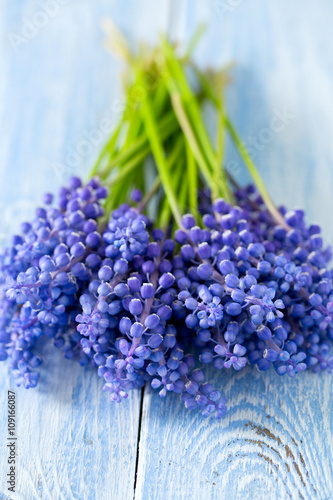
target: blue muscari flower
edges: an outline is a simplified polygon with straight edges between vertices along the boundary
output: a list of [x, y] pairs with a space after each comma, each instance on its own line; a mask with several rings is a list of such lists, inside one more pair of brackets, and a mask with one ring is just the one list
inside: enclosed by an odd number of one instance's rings
[[[186, 324], [190, 327], [196, 327], [198, 323], [200, 327], [204, 329], [209, 327], [213, 327], [219, 324], [223, 317], [223, 306], [221, 303], [221, 296], [224, 290], [218, 286], [220, 285], [213, 285], [208, 289], [205, 285], [201, 285], [198, 289], [198, 299], [193, 298], [188, 290], [180, 292], [178, 296], [179, 300], [184, 301], [185, 308], [191, 311], [191, 314], [186, 317]], [[214, 295], [214, 291], [220, 295]]]
[[307, 365], [304, 361], [307, 356], [305, 352], [298, 352], [297, 354], [291, 355], [286, 351], [281, 351], [276, 362], [274, 364], [277, 374], [281, 376], [288, 373], [288, 376], [293, 377], [298, 373], [307, 369]]
[[[97, 178], [91, 179], [84, 188], [78, 178], [71, 178], [69, 188], [60, 188], [58, 207], [37, 208], [35, 220], [31, 223], [23, 223], [21, 227], [22, 234], [14, 237], [10, 248], [0, 254], [0, 281], [11, 304], [15, 301], [18, 306], [19, 314], [15, 314], [6, 327], [6, 345], [0, 347], [0, 358], [9, 358], [9, 362], [17, 377], [17, 383], [30, 387], [36, 385], [39, 375], [31, 370], [37, 366], [36, 358], [33, 354], [36, 339], [43, 335], [53, 338], [55, 347], [61, 347], [67, 357], [73, 357], [75, 348], [81, 363], [84, 358], [79, 344], [80, 336], [73, 326], [76, 310], [75, 306], [78, 293], [92, 277], [90, 269], [97, 265], [101, 258], [96, 252], [86, 247], [88, 244], [96, 248], [100, 241], [95, 219], [103, 214], [103, 210], [98, 201], [106, 196], [107, 191]], [[49, 206], [52, 202], [52, 196], [46, 195], [45, 202]], [[7, 299], [1, 298], [1, 304], [6, 303]]]
[[219, 356], [225, 358], [223, 365], [226, 369], [232, 367], [237, 371], [241, 370], [246, 364], [248, 360], [244, 356], [247, 350], [245, 346], [236, 343], [233, 347], [233, 352], [229, 351], [229, 347], [226, 345], [217, 344], [214, 348], [215, 353]]
[[144, 218], [134, 210], [126, 205], [113, 212], [113, 217], [109, 220], [108, 229], [103, 235], [104, 241], [109, 245], [106, 249], [106, 253], [109, 257], [114, 258], [122, 257], [128, 260], [132, 260], [135, 255], [143, 255], [148, 248], [149, 238]]
[[[233, 207], [218, 199], [213, 210], [205, 198], [205, 229], [197, 228], [194, 216], [187, 214], [183, 220], [183, 229], [177, 230], [175, 239], [181, 245], [180, 254], [173, 257], [174, 241], [164, 239], [163, 231], [155, 229], [148, 235], [146, 218], [128, 205], [121, 205], [112, 215], [107, 229], [102, 236], [98, 231], [97, 219], [103, 212], [98, 200], [106, 196], [106, 189], [94, 178], [84, 187], [78, 178], [72, 178], [69, 187], [61, 188], [58, 208], [50, 205], [52, 197], [48, 195], [44, 199], [48, 207], [36, 210], [36, 220], [22, 225], [21, 235], [15, 236], [11, 247], [0, 253], [0, 360], [7, 359], [18, 383], [30, 387], [36, 385], [39, 376], [36, 370], [40, 361], [34, 351], [37, 338], [46, 334], [67, 358], [77, 358], [82, 365], [90, 364], [96, 368], [112, 401], [119, 402], [127, 397], [128, 391], [150, 382], [163, 398], [170, 391], [181, 394], [187, 409], [199, 408], [204, 416], [214, 415], [219, 419], [226, 411], [225, 398], [204, 381], [202, 370], [195, 370], [195, 360], [185, 355], [182, 347], [194, 343], [199, 350], [201, 363], [212, 363], [216, 369], [232, 367], [238, 371], [249, 361], [263, 371], [273, 365], [279, 374], [293, 376], [304, 369], [333, 371], [333, 361], [328, 352], [333, 338], [333, 313], [332, 272], [325, 268], [330, 254], [323, 248], [318, 226], [306, 227], [301, 211], [282, 212], [291, 228], [289, 232], [276, 226], [254, 190], [247, 188], [235, 193], [241, 207]], [[248, 200], [249, 196], [260, 207], [254, 211]], [[288, 313], [284, 318], [281, 310], [288, 307]], [[291, 321], [301, 332], [290, 326]], [[195, 337], [189, 328], [197, 330]]]
[[283, 281], [280, 285], [281, 290], [285, 293], [289, 291], [291, 284], [293, 284], [294, 291], [299, 291], [300, 289], [308, 284], [311, 284], [311, 278], [309, 273], [305, 272], [301, 266], [296, 266], [294, 262], [287, 262], [283, 256], [278, 256], [274, 262], [278, 264], [274, 271], [274, 276], [280, 279], [283, 279]]
[[222, 320], [223, 316], [223, 307], [220, 297], [214, 296], [211, 301], [206, 304], [204, 310], [200, 310], [197, 314], [200, 321], [199, 322], [201, 328], [206, 328], [210, 326], [213, 327]]
[[282, 311], [280, 310], [286, 308], [282, 300], [278, 299], [273, 302], [276, 292], [274, 288], [268, 288], [263, 285], [253, 285], [250, 290], [250, 294], [246, 298], [246, 302], [249, 304], [253, 304], [249, 307], [252, 322], [256, 325], [260, 325], [264, 321], [273, 322], [276, 317], [280, 318], [284, 317]]
[[182, 400], [184, 403], [186, 408], [190, 410], [200, 408], [202, 416], [206, 418], [212, 415], [217, 419], [223, 418], [227, 410], [226, 403], [226, 398], [222, 397], [221, 392], [213, 389], [212, 385], [208, 383], [204, 383], [204, 379], [202, 378], [200, 385], [193, 376], [194, 372], [193, 372], [185, 386], [185, 390], [182, 395]]

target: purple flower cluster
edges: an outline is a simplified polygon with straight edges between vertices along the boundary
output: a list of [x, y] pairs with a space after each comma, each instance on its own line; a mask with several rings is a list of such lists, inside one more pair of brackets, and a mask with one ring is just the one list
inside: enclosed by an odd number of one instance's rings
[[62, 348], [66, 357], [71, 358], [77, 354], [84, 365], [86, 356], [80, 348], [80, 335], [76, 332], [75, 323], [78, 296], [91, 280], [94, 270], [101, 262], [105, 245], [101, 244], [101, 235], [97, 229], [97, 220], [104, 213], [100, 203], [107, 196], [107, 190], [97, 178], [92, 179], [86, 186], [82, 186], [80, 179], [73, 177], [68, 188], [62, 188], [59, 193], [58, 207], [52, 207], [53, 197], [49, 193], [44, 196], [44, 208], [36, 209], [36, 216], [32, 223], [24, 222], [21, 226], [21, 234], [13, 237], [11, 247], [3, 249], [0, 258], [1, 307], [0, 340], [0, 360], [7, 359], [18, 384], [28, 388], [36, 386], [39, 376], [37, 368], [42, 362], [41, 356], [37, 355], [36, 343], [38, 339], [44, 336], [52, 338], [55, 346]]
[[[64, 351], [65, 356], [96, 368], [112, 401], [118, 402], [128, 397], [128, 391], [148, 383], [164, 398], [169, 391], [180, 394], [187, 409], [199, 408], [203, 416], [221, 417], [226, 413], [225, 398], [207, 382], [199, 366], [211, 363], [218, 370], [225, 368], [239, 371], [249, 363], [265, 371], [272, 365], [278, 375], [294, 376], [305, 369], [333, 371], [333, 358], [328, 354], [333, 338], [333, 297], [332, 272], [326, 267], [330, 259], [330, 251], [324, 248], [318, 225], [306, 226], [303, 212], [299, 210], [288, 212], [281, 208], [287, 228], [277, 226], [252, 186], [234, 192], [238, 206], [231, 206], [222, 199], [212, 205], [202, 197], [203, 227], [199, 227], [191, 214], [185, 215], [173, 239], [169, 239], [134, 207], [123, 205], [113, 212], [106, 227], [101, 227], [102, 201], [108, 193], [97, 178], [83, 186], [78, 178], [72, 178], [69, 187], [61, 189], [58, 208], [51, 208], [52, 196], [45, 196], [46, 208], [38, 208], [34, 222], [22, 224], [22, 234], [13, 238], [12, 246], [3, 251], [0, 260], [0, 360], [8, 359], [17, 383], [29, 388], [36, 385], [39, 375], [36, 369], [42, 361], [37, 354], [39, 337], [52, 337], [54, 345]], [[133, 201], [141, 201], [136, 191]]]

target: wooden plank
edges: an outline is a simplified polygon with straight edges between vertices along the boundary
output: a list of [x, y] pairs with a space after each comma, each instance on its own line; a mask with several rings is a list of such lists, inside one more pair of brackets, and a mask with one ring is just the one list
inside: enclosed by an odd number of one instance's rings
[[8, 495], [6, 481], [7, 455], [5, 451], [7, 432], [6, 394], [8, 389], [16, 391], [17, 411], [17, 490], [19, 498], [30, 499], [96, 499], [105, 494], [104, 498], [132, 498], [137, 445], [138, 421], [140, 409], [140, 396], [136, 393], [131, 394], [126, 404], [112, 406], [102, 391], [102, 382], [93, 370], [83, 369], [77, 364], [63, 359], [61, 353], [57, 352], [55, 356], [48, 354], [39, 389], [27, 391], [23, 388], [16, 389], [7, 376], [3, 366], [0, 371], [1, 395], [1, 442], [2, 450], [0, 458], [2, 499]]
[[[59, 7], [55, 15], [49, 15], [45, 26], [36, 28], [36, 20], [42, 22], [41, 1], [25, 0], [18, 3], [0, 2], [1, 37], [0, 42], [1, 68], [0, 77], [0, 225], [1, 243], [8, 241], [10, 233], [18, 229], [20, 221], [32, 216], [35, 207], [45, 190], [54, 192], [71, 174], [86, 175], [106, 136], [97, 133], [104, 118], [115, 124], [119, 116], [120, 87], [118, 78], [121, 67], [102, 47], [103, 36], [99, 24], [105, 16], [111, 17], [134, 41], [147, 33], [151, 42], [168, 20], [168, 4], [166, 0], [153, 7], [149, 1], [136, 2], [129, 0], [125, 3], [105, 0], [99, 2], [53, 1]], [[53, 357], [47, 356], [39, 388], [31, 391], [17, 389], [17, 434], [18, 438], [17, 491], [15, 498], [34, 499], [133, 499], [141, 395], [138, 391], [132, 394], [127, 402], [119, 406], [110, 404], [105, 393], [101, 393], [102, 383], [96, 374], [64, 359], [57, 351]], [[6, 484], [7, 390], [14, 387], [7, 375], [7, 367], [0, 363], [0, 403], [1, 407], [0, 498], [7, 498], [8, 493]], [[31, 37], [22, 42], [15, 35], [23, 37], [25, 26], [33, 22]]]
[[196, 412], [190, 412], [183, 407], [178, 397], [174, 395], [161, 402], [158, 395], [149, 390], [145, 392], [141, 429], [136, 499], [153, 499], [157, 498], [182, 500], [221, 499], [251, 499], [312, 498], [329, 499], [333, 485], [333, 453], [331, 445], [333, 435], [332, 382], [330, 375], [314, 376], [310, 372], [294, 379], [279, 378], [273, 373], [259, 373], [254, 369], [249, 368], [237, 374], [227, 372], [209, 374], [216, 386], [220, 388], [229, 400], [227, 416], [222, 421], [205, 420]]
[[[317, 221], [322, 225], [326, 242], [333, 243], [331, 217], [333, 174], [331, 167], [333, 159], [333, 144], [330, 137], [333, 124], [332, 59], [333, 41], [330, 28], [333, 8], [323, 1], [267, 2], [263, 0], [243, 1], [218, 1], [196, 2], [184, 0], [176, 3], [177, 13], [173, 15], [172, 36], [179, 41], [186, 42], [199, 22], [207, 22], [207, 32], [197, 49], [197, 58], [201, 65], [235, 63], [234, 80], [228, 91], [228, 110], [242, 136], [252, 148], [253, 156], [276, 202], [305, 207], [309, 222]], [[330, 444], [333, 437], [333, 411], [332, 404], [333, 382], [330, 375], [305, 373], [292, 380], [277, 377], [274, 373], [259, 373], [249, 368], [241, 373], [214, 373], [215, 386], [222, 388], [229, 399], [229, 414], [222, 422], [206, 421], [182, 408], [176, 395], [163, 402], [149, 390], [145, 392], [141, 430], [136, 500], [161, 498], [182, 500], [231, 499], [331, 498], [333, 489], [333, 453]], [[235, 151], [228, 143], [227, 166], [242, 184], [249, 179]], [[274, 132], [271, 119], [282, 114], [281, 127]]]

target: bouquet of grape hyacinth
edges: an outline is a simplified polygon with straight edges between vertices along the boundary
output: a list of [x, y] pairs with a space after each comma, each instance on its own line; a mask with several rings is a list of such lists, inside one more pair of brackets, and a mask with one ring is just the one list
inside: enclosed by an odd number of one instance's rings
[[[138, 54], [131, 54], [125, 41], [118, 37], [118, 46], [125, 57], [127, 69], [124, 79], [126, 105], [121, 120], [104, 147], [88, 181], [73, 176], [54, 199], [52, 194], [46, 194], [32, 221], [22, 223], [20, 234], [13, 236], [11, 245], [0, 252], [0, 360], [6, 361], [18, 385], [30, 388], [37, 386], [40, 374], [39, 346], [43, 339], [62, 351], [65, 357], [97, 370], [111, 401], [120, 402], [128, 397], [129, 391], [149, 384], [164, 399], [169, 391], [179, 394], [187, 409], [199, 409], [203, 416], [221, 418], [226, 412], [226, 400], [218, 387], [213, 387], [205, 377], [205, 365], [210, 364], [217, 370], [241, 370], [248, 365], [256, 365], [260, 371], [275, 370], [278, 376], [294, 377], [304, 371], [333, 371], [333, 359], [329, 353], [333, 338], [333, 312], [332, 271], [327, 267], [332, 253], [324, 245], [318, 225], [307, 225], [303, 211], [275, 207], [252, 161], [225, 111], [224, 87], [228, 79], [225, 71], [203, 71], [196, 66], [189, 51], [180, 57], [175, 46], [163, 39], [156, 49], [141, 47]], [[223, 167], [225, 132], [230, 135], [253, 178], [254, 185], [239, 187]], [[216, 113], [216, 141], [208, 133], [201, 109], [208, 104]]]

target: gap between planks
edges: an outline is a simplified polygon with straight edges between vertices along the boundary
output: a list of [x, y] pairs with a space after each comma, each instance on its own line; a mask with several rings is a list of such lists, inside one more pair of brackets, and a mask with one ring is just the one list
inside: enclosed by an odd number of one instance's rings
[[[139, 467], [140, 453], [140, 444], [142, 436], [142, 429], [143, 413], [145, 397], [149, 397], [146, 390], [145, 392], [145, 385], [141, 391], [140, 412], [139, 416], [137, 445], [136, 458], [134, 484], [134, 492], [133, 499], [136, 500], [136, 490], [138, 477], [137, 476]], [[167, 22], [166, 27], [166, 33], [167, 37], [171, 40], [176, 32], [177, 26], [177, 12], [179, 15], [179, 0], [177, 4], [175, 0], [169, 0], [169, 10]], [[185, 5], [182, 3], [183, 7]]]

